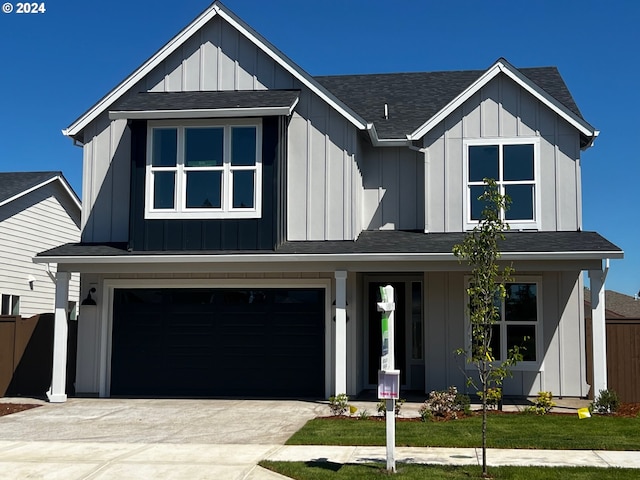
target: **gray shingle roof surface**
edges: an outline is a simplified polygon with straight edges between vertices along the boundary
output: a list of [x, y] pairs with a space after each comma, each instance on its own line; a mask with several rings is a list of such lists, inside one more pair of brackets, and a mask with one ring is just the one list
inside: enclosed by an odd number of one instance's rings
[[[298, 255], [312, 254], [319, 255], [342, 254], [401, 254], [406, 253], [441, 254], [450, 254], [453, 246], [463, 240], [465, 233], [429, 233], [398, 231], [363, 231], [356, 241], [310, 241], [286, 242], [275, 251], [143, 251], [128, 252], [125, 244], [68, 244], [37, 254], [41, 256], [119, 256], [142, 255], [190, 255], [277, 254]], [[501, 246], [502, 252], [548, 253], [567, 252], [621, 252], [619, 248], [595, 232], [507, 232]]]
[[227, 109], [238, 108], [279, 107], [289, 107], [293, 105], [299, 96], [299, 90], [261, 90], [259, 91], [219, 91], [175, 92], [142, 92], [135, 95], [114, 105], [110, 110], [115, 111], [144, 111], [167, 110]]
[[0, 202], [4, 201], [57, 176], [62, 176], [61, 171], [44, 171], [42, 172], [0, 172]]
[[[627, 318], [640, 319], [640, 300], [628, 295], [611, 290], [605, 290], [605, 304], [607, 312], [607, 318]], [[591, 318], [591, 293], [589, 289], [585, 287], [585, 313], [588, 318]]]
[[[484, 70], [373, 74], [328, 76], [314, 77], [317, 81], [366, 120], [375, 124], [379, 138], [390, 139], [403, 139], [441, 110], [483, 74]], [[579, 110], [565, 83], [556, 67], [519, 68], [519, 71], [575, 114], [582, 118]], [[390, 118], [384, 119], [384, 104], [388, 104]]]

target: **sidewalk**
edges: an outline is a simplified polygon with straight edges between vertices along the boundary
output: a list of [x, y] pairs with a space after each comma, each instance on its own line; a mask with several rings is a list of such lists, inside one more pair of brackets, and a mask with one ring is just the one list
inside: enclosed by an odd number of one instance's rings
[[[0, 478], [12, 480], [39, 478], [51, 480], [172, 479], [201, 480], [215, 478], [230, 480], [282, 480], [288, 478], [257, 466], [260, 460], [347, 463], [386, 463], [386, 447], [284, 446], [273, 444], [178, 444], [71, 442], [55, 441], [0, 441]], [[491, 466], [505, 465], [526, 466], [530, 465], [571, 467], [576, 466], [601, 467], [640, 468], [640, 452], [543, 450], [509, 450], [489, 449], [487, 463]], [[481, 465], [481, 450], [473, 448], [421, 448], [397, 447], [395, 462], [448, 465]]]
[[[604, 451], [582, 450], [534, 450], [512, 449], [488, 449], [487, 461], [490, 466], [550, 466], [571, 467], [578, 466], [599, 467], [640, 468], [640, 451]], [[324, 461], [343, 464], [348, 463], [386, 462], [386, 447], [370, 447], [302, 446], [284, 446], [265, 459], [276, 461]], [[395, 456], [398, 463], [413, 463], [447, 465], [481, 465], [482, 453], [481, 448], [397, 447]]]

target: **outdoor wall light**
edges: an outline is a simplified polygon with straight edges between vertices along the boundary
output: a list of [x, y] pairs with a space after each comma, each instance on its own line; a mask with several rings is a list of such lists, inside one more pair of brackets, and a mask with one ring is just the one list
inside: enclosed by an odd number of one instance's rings
[[93, 305], [93, 306], [97, 305], [96, 300], [92, 297], [92, 293], [95, 294], [96, 292], [96, 288], [92, 287], [93, 288], [90, 288], [86, 298], [81, 302], [81, 306]]

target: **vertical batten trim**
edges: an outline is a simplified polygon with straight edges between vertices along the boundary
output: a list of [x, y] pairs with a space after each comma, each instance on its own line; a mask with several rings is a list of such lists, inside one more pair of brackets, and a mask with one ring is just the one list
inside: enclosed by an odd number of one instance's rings
[[555, 230], [563, 230], [563, 222], [561, 208], [561, 201], [560, 192], [561, 187], [559, 179], [560, 177], [559, 154], [559, 133], [558, 116], [554, 114], [554, 135], [553, 146], [554, 158], [553, 160], [554, 164], [555, 188], [554, 192], [555, 202]]
[[498, 137], [504, 137], [504, 121], [503, 117], [504, 113], [503, 102], [503, 78], [501, 74], [497, 78], [498, 82], [497, 83], [498, 96], [497, 101], [498, 114], [497, 117], [497, 127]]
[[324, 196], [323, 202], [324, 206], [324, 231], [322, 236], [324, 240], [328, 240], [332, 239], [330, 233], [331, 219], [329, 218], [331, 214], [330, 197], [330, 187], [332, 183], [331, 172], [331, 160], [330, 149], [331, 143], [329, 139], [329, 134], [327, 133], [330, 122], [331, 111], [327, 111], [327, 116], [323, 118], [325, 121], [323, 139], [324, 137], [324, 169], [325, 173]]
[[[307, 144], [306, 167], [306, 202], [305, 209], [306, 213], [305, 218], [305, 240], [309, 240], [311, 227], [310, 223], [311, 211], [311, 180], [310, 176], [312, 161], [312, 127], [310, 118], [307, 118]], [[309, 109], [311, 108], [310, 101], [309, 103]]]

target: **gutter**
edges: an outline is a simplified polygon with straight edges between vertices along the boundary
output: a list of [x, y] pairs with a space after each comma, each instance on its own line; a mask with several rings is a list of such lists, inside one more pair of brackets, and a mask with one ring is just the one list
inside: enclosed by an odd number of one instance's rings
[[[100, 256], [38, 256], [33, 259], [34, 263], [95, 264], [154, 264], [199, 263], [259, 263], [330, 262], [372, 262], [425, 261], [437, 262], [442, 261], [457, 261], [457, 257], [449, 253], [356, 253], [334, 254], [236, 254], [218, 255], [204, 254], [182, 255], [139, 255], [131, 254]], [[623, 251], [588, 251], [584, 252], [508, 252], [501, 255], [500, 259], [504, 261], [523, 260], [539, 261], [544, 260], [588, 260], [619, 259], [623, 258]]]

